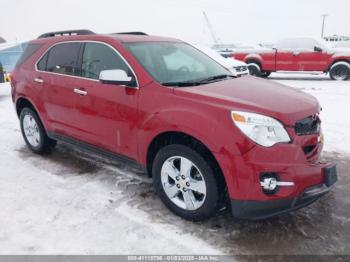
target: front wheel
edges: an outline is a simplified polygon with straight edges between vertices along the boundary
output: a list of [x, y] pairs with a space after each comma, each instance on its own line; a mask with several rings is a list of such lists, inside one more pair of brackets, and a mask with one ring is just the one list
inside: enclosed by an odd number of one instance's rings
[[346, 62], [338, 62], [333, 65], [330, 70], [330, 76], [332, 80], [336, 80], [340, 81], [349, 79], [350, 77], [350, 64]]
[[204, 160], [200, 154], [188, 147], [181, 145], [168, 145], [160, 150], [156, 156], [153, 165], [153, 181], [155, 189], [160, 198], [169, 209], [182, 218], [193, 221], [200, 221], [208, 218], [216, 212], [218, 206], [219, 198], [217, 183], [211, 166]]
[[253, 63], [248, 63], [248, 68], [250, 75], [254, 76], [261, 77], [262, 73], [260, 66], [256, 63], [255, 63], [251, 62]]

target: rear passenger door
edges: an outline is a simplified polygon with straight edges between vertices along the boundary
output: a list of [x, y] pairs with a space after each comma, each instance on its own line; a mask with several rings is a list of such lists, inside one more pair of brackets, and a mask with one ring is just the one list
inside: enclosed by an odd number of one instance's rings
[[135, 158], [137, 150], [136, 138], [138, 89], [114, 84], [100, 83], [99, 77], [101, 70], [121, 69], [136, 80], [134, 74], [128, 64], [118, 52], [111, 46], [101, 42], [87, 42], [83, 44], [83, 51], [81, 57], [81, 77], [74, 87], [85, 93], [76, 97], [76, 121], [75, 125], [80, 131], [80, 136], [83, 141], [115, 153], [122, 154], [131, 158]]
[[35, 80], [36, 84], [41, 86], [44, 107], [47, 115], [47, 120], [51, 130], [54, 132], [69, 136], [77, 137], [78, 132], [75, 123], [75, 108], [76, 94], [73, 92], [76, 85], [77, 77], [80, 73], [78, 61], [81, 45], [81, 43], [73, 42], [69, 43], [60, 43], [52, 47], [40, 60], [37, 65], [37, 70]]

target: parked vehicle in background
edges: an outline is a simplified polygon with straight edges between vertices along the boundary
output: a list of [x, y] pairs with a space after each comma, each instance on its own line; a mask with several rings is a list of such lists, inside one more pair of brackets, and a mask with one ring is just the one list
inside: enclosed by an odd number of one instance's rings
[[13, 70], [18, 60], [22, 54], [27, 45], [27, 43], [19, 43], [21, 44], [15, 43], [16, 44], [10, 43], [3, 43], [5, 44], [0, 44], [0, 62], [2, 63], [3, 67], [3, 75], [5, 82], [9, 82], [10, 80], [10, 74]]
[[236, 76], [248, 75], [249, 73], [248, 67], [247, 64], [241, 61], [237, 60], [233, 58], [226, 58], [220, 55], [219, 53], [212, 49], [206, 46], [195, 44], [193, 44], [193, 46], [203, 52], [210, 57], [228, 69]]
[[226, 58], [228, 57], [232, 57], [232, 55], [237, 47], [236, 45], [232, 44], [216, 44], [212, 46], [212, 50], [213, 49], [217, 52], [222, 56]]
[[324, 40], [331, 43], [335, 43], [350, 42], [350, 37], [348, 36], [332, 35], [334, 36], [330, 36], [324, 37]]
[[320, 116], [320, 105], [314, 97], [300, 91], [272, 82], [250, 77], [234, 77], [231, 72], [199, 50], [180, 40], [137, 33], [101, 35], [85, 30], [48, 33], [30, 42], [12, 74], [12, 97], [19, 120], [23, 137], [29, 149], [38, 154], [45, 154], [54, 148], [57, 140], [109, 157], [123, 161], [146, 172], [152, 177], [155, 190], [165, 205], [176, 214], [186, 219], [198, 221], [210, 217], [229, 202], [234, 216], [247, 219], [262, 219], [307, 206], [331, 190], [337, 178], [335, 165], [318, 161], [323, 145]]
[[11, 74], [9, 73], [4, 73], [4, 81], [7, 82], [11, 82]]
[[0, 62], [0, 83], [4, 83], [5, 81], [5, 76], [4, 73], [5, 75], [1, 61]]
[[350, 76], [350, 51], [334, 48], [323, 40], [317, 40], [310, 38], [291, 38], [278, 41], [273, 49], [256, 50], [237, 52], [233, 53], [233, 57], [247, 63], [251, 74], [256, 76], [267, 77], [269, 76], [271, 72], [286, 71], [291, 71], [295, 72], [299, 71], [314, 72], [329, 73], [332, 80], [347, 80]]
[[237, 53], [248, 52], [255, 52], [258, 50], [262, 51], [263, 50], [267, 50], [272, 48], [268, 48], [266, 45], [260, 44], [230, 44], [226, 45], [220, 44], [215, 44], [217, 45], [213, 45], [212, 48], [213, 49], [219, 53], [222, 56], [226, 58], [232, 58], [233, 54]]

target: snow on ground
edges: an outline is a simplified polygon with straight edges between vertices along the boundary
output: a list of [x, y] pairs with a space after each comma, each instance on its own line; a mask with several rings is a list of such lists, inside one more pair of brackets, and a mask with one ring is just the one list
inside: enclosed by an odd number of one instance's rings
[[0, 254], [132, 254], [174, 254], [179, 253], [218, 254], [219, 251], [183, 230], [171, 225], [164, 225], [150, 219], [146, 212], [140, 210], [128, 204], [129, 197], [124, 195], [120, 188], [124, 190], [136, 190], [133, 186], [138, 185], [141, 194], [144, 183], [148, 191], [149, 180], [133, 175], [130, 180], [130, 173], [115, 167], [103, 168], [98, 167], [90, 159], [67, 167], [68, 162], [60, 163], [52, 159], [47, 159], [30, 154], [24, 146], [16, 116], [9, 95], [9, 85], [0, 85], [0, 184]]
[[[319, 99], [323, 107], [322, 117], [326, 141], [326, 158], [332, 161], [336, 160], [340, 168], [340, 180], [335, 191], [311, 206], [297, 212], [264, 222], [250, 222], [233, 219], [228, 213], [219, 214], [206, 222], [196, 223], [185, 221], [175, 216], [165, 208], [153, 191], [151, 180], [119, 163], [113, 163], [60, 144], [50, 156], [42, 157], [31, 153], [26, 147], [20, 133], [18, 121], [10, 97], [8, 85], [0, 85], [0, 254], [222, 254], [347, 254], [350, 249], [349, 240], [350, 218], [347, 210], [350, 180], [345, 174], [350, 167], [350, 162], [346, 155], [350, 151], [349, 142], [350, 120], [347, 116], [347, 106], [350, 95], [350, 82], [334, 82], [323, 76], [272, 74], [271, 80], [295, 87], [314, 95]], [[276, 251], [276, 242], [280, 246]]]

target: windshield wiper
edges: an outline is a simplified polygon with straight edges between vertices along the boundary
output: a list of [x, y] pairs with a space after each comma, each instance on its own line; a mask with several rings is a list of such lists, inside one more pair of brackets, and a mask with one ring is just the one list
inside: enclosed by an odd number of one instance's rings
[[202, 79], [193, 80], [189, 81], [175, 82], [165, 82], [161, 83], [162, 85], [167, 86], [174, 86], [181, 87], [192, 86], [196, 86], [204, 84], [206, 84], [217, 81], [218, 80], [223, 80], [229, 78], [235, 78], [235, 76], [227, 74], [222, 74], [224, 75], [218, 75]]
[[165, 82], [161, 83], [162, 85], [167, 86], [175, 86], [179, 87], [194, 86], [200, 85], [201, 83], [197, 81], [183, 81], [181, 82]]
[[236, 78], [232, 75], [226, 74], [221, 74], [223, 75], [218, 75], [206, 78], [201, 80], [200, 83], [209, 83], [213, 82], [217, 80], [224, 80], [228, 78]]

